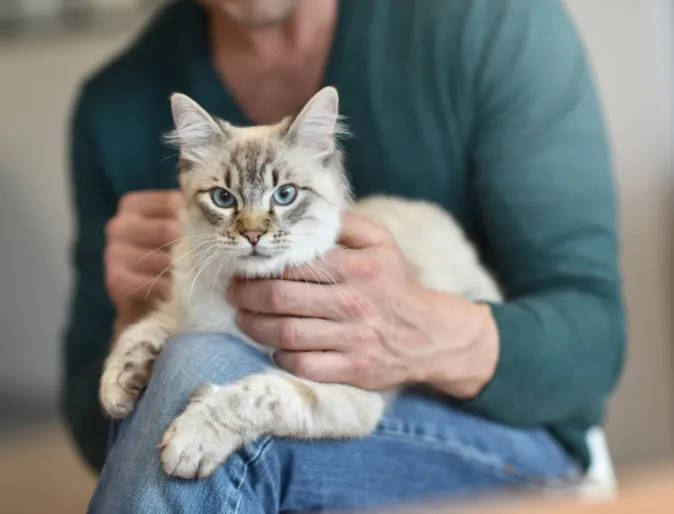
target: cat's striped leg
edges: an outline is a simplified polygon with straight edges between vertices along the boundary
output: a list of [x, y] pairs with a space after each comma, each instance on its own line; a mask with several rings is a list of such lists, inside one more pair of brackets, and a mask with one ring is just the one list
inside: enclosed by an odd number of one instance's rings
[[357, 438], [369, 435], [375, 428], [386, 406], [386, 395], [339, 384], [321, 384], [298, 378], [280, 371], [270, 370], [224, 386], [204, 385], [194, 394], [184, 412], [173, 421], [164, 435], [162, 443], [162, 462], [166, 473], [184, 478], [207, 477], [235, 451], [263, 435], [304, 439], [341, 438]]
[[177, 329], [177, 321], [171, 305], [166, 302], [137, 322], [126, 328], [119, 336], [105, 362], [100, 384], [99, 396], [101, 404], [106, 413], [113, 418], [124, 418], [131, 412], [138, 398], [149, 380], [152, 365], [161, 347], [168, 338], [174, 334]]

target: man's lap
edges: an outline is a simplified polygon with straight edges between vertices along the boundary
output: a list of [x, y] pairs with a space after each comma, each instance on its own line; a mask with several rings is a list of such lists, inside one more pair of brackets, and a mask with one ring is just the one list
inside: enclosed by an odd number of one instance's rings
[[543, 429], [515, 429], [465, 413], [444, 398], [419, 391], [408, 390], [392, 404], [374, 434], [362, 440], [338, 441], [303, 441], [263, 438], [234, 455], [211, 478], [200, 481], [185, 481], [167, 477], [161, 470], [157, 445], [166, 426], [184, 407], [192, 391], [203, 382], [224, 383], [261, 370], [271, 364], [265, 355], [239, 341], [222, 335], [208, 334], [188, 334], [168, 342], [157, 359], [150, 384], [130, 417], [115, 428], [114, 440], [90, 512], [127, 512], [131, 504], [137, 512], [190, 512], [200, 505], [210, 511], [237, 512], [301, 511], [361, 507], [440, 497], [459, 497], [507, 488], [537, 487], [553, 481], [570, 480], [577, 476], [577, 466]]

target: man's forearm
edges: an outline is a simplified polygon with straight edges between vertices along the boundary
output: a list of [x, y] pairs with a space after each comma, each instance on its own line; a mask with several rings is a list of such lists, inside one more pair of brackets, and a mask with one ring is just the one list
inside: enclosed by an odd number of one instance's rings
[[608, 283], [606, 292], [595, 294], [575, 288], [560, 289], [491, 306], [498, 328], [500, 343], [498, 366], [491, 380], [477, 396], [467, 401], [465, 406], [491, 418], [513, 425], [543, 425], [575, 420], [585, 423], [599, 423], [604, 402], [619, 376], [624, 348], [624, 320], [618, 295], [609, 295]]

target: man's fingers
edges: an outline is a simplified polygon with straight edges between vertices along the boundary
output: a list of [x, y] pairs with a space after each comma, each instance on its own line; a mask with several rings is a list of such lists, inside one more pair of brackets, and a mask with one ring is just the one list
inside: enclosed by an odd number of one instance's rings
[[355, 250], [338, 248], [329, 252], [316, 262], [297, 268], [287, 268], [281, 277], [286, 280], [324, 284], [332, 284], [339, 285], [343, 288], [349, 289], [354, 280], [371, 278], [381, 267], [376, 261], [375, 253], [367, 250]]
[[170, 274], [167, 272], [160, 276], [159, 273], [150, 274], [133, 272], [126, 270], [118, 273], [113, 269], [108, 276], [106, 285], [109, 293], [116, 302], [131, 301], [131, 300], [142, 301], [156, 299], [166, 299], [170, 295], [172, 284]]
[[385, 229], [363, 218], [352, 212], [347, 211], [343, 213], [341, 230], [338, 242], [350, 249], [361, 249], [379, 246], [383, 246], [391, 244], [392, 240], [390, 233]]
[[228, 292], [228, 299], [235, 306], [241, 310], [270, 315], [318, 318], [338, 321], [351, 319], [362, 315], [366, 306], [361, 305], [363, 299], [351, 288], [347, 287], [295, 282], [286, 280], [263, 280], [250, 282], [234, 282]]
[[312, 263], [299, 267], [285, 269], [282, 278], [288, 280], [321, 284], [335, 284], [347, 281], [347, 275], [352, 261], [358, 257], [350, 250], [338, 248], [329, 252], [323, 257]]
[[107, 228], [108, 242], [120, 241], [152, 250], [159, 248], [180, 238], [182, 233], [180, 224], [177, 219], [169, 219], [147, 218], [134, 214], [129, 214], [121, 217], [113, 219]]
[[133, 212], [146, 217], [171, 218], [176, 217], [182, 201], [181, 193], [178, 191], [140, 191], [128, 193], [121, 198], [119, 205], [119, 212]]
[[172, 256], [168, 247], [157, 250], [153, 250], [136, 246], [121, 243], [110, 247], [106, 251], [106, 261], [110, 266], [121, 265], [116, 263], [123, 263], [130, 269], [138, 273], [152, 276], [156, 276], [164, 270], [168, 271], [172, 263]]
[[319, 352], [311, 351], [307, 352], [279, 351], [275, 353], [274, 358], [279, 366], [294, 375], [300, 377], [317, 382], [342, 383], [350, 383], [354, 381], [355, 377], [355, 370], [352, 362], [346, 353], [333, 351]]
[[299, 318], [272, 316], [240, 311], [237, 317], [237, 323], [243, 332], [256, 341], [268, 346], [281, 350], [298, 351], [320, 351], [333, 350], [338, 351], [346, 349], [350, 344], [348, 331], [344, 325], [333, 321], [311, 318]]

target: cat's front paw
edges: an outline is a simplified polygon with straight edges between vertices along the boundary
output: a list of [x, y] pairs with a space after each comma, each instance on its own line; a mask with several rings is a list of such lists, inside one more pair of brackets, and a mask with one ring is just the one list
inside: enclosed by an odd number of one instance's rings
[[160, 447], [163, 470], [170, 475], [186, 479], [208, 477], [233, 453], [241, 447], [246, 441], [240, 426], [240, 421], [212, 401], [217, 386], [204, 385], [193, 396], [185, 410], [172, 422], [164, 434]]
[[142, 342], [129, 347], [129, 351], [120, 351], [113, 353], [107, 362], [101, 379], [99, 396], [102, 407], [110, 417], [120, 419], [130, 414], [137, 400], [148, 382], [152, 365], [158, 353], [150, 342]]

